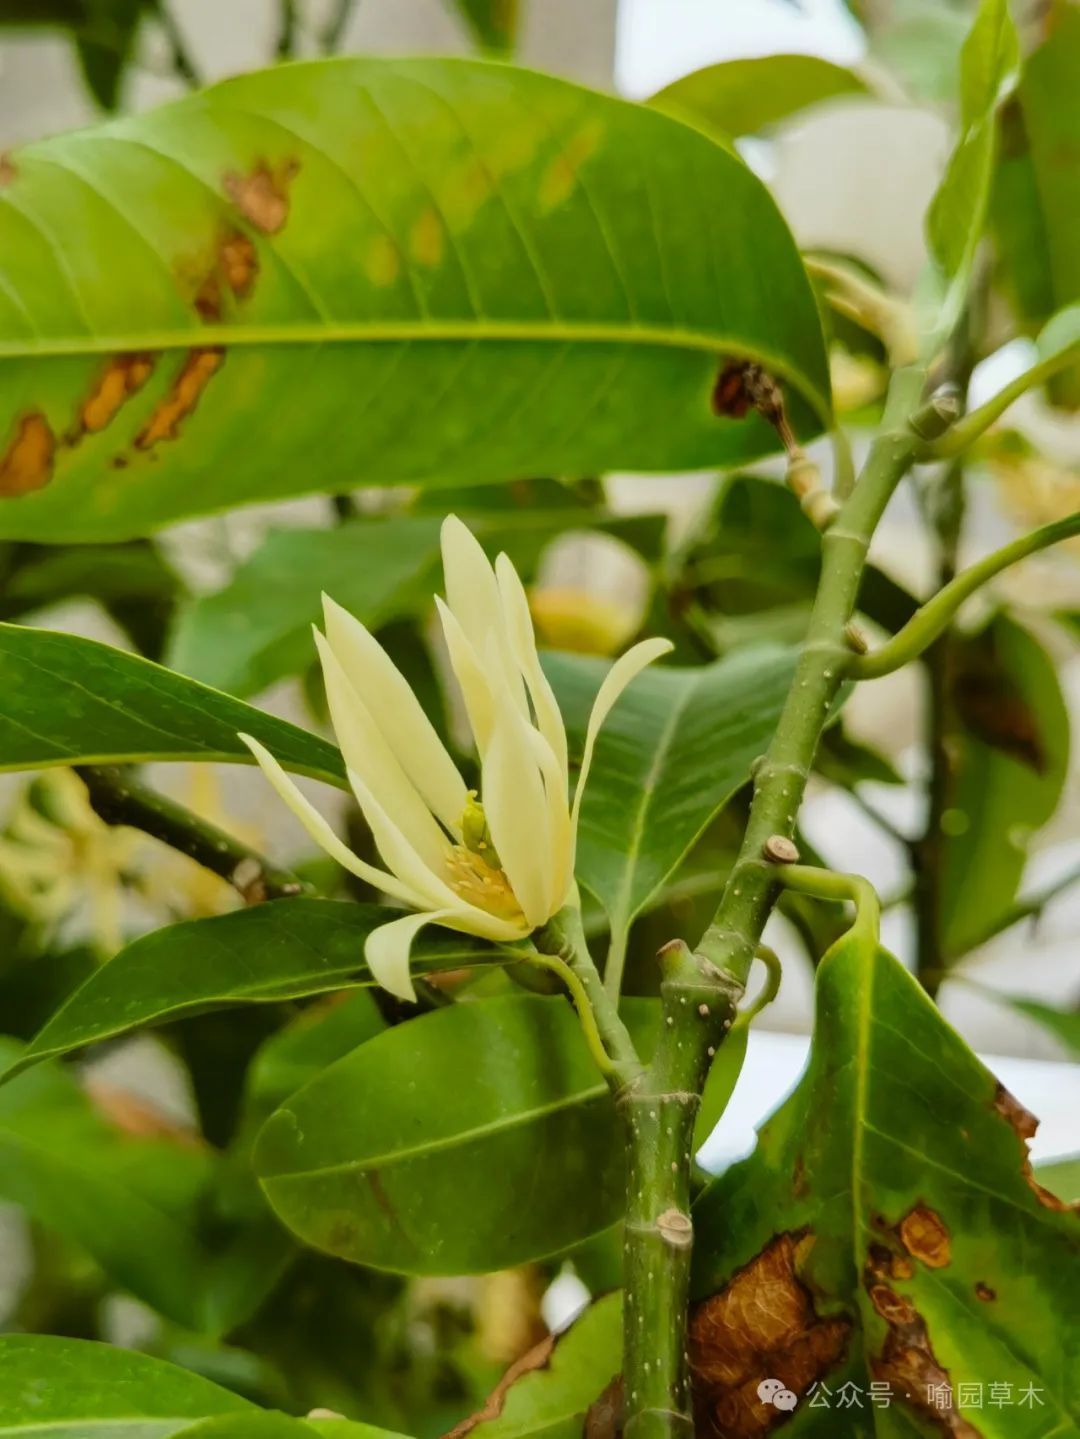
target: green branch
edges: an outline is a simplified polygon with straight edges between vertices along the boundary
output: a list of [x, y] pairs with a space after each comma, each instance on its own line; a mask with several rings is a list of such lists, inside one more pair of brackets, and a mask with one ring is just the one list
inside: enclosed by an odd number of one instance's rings
[[971, 447], [1012, 404], [1030, 390], [1042, 384], [1077, 361], [1080, 356], [1080, 344], [1074, 344], [1041, 361], [1008, 383], [992, 398], [960, 419], [945, 433], [928, 446], [926, 458], [952, 458]]
[[756, 957], [766, 968], [766, 980], [760, 993], [746, 1009], [739, 1011], [731, 1027], [731, 1032], [749, 1027], [755, 1017], [777, 998], [782, 979], [782, 965], [775, 951], [763, 944], [759, 944]]
[[302, 894], [309, 888], [291, 872], [277, 867], [257, 851], [145, 784], [129, 769], [118, 766], [87, 766], [75, 766], [75, 772], [86, 785], [93, 810], [108, 824], [135, 828], [185, 854], [232, 885], [247, 904]]
[[584, 982], [567, 961], [557, 955], [545, 954], [534, 950], [526, 962], [546, 968], [557, 975], [568, 990], [581, 1024], [586, 1043], [599, 1070], [607, 1079], [616, 1074], [616, 1067], [606, 1049]]
[[847, 662], [847, 676], [860, 680], [874, 679], [890, 674], [921, 655], [949, 625], [963, 603], [981, 587], [1011, 565], [1028, 556], [1070, 537], [1080, 534], [1080, 512], [1061, 520], [1048, 524], [1014, 541], [989, 555], [957, 576], [922, 606], [901, 630], [877, 650], [863, 655], [852, 655]]
[[877, 893], [868, 880], [860, 876], [809, 866], [790, 864], [776, 867], [777, 878], [787, 888], [816, 899], [853, 903], [855, 910], [855, 917], [851, 929], [876, 947], [879, 941], [881, 904]]

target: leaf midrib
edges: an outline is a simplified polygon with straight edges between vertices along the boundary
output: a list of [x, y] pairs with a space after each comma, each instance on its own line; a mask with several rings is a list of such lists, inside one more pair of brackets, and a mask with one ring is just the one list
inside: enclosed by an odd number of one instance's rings
[[[270, 1184], [282, 1181], [303, 1180], [320, 1176], [358, 1171], [362, 1172], [375, 1168], [382, 1170], [409, 1159], [454, 1149], [492, 1135], [510, 1131], [544, 1117], [606, 1095], [606, 1084], [598, 1083], [543, 1105], [537, 1105], [468, 1129], [385, 1154], [338, 1162], [330, 1165], [259, 1175], [261, 1182]], [[277, 1113], [288, 1114], [296, 1121], [292, 1111], [285, 1106]]]
[[31, 337], [0, 343], [0, 358], [26, 358], [217, 346], [223, 347], [352, 343], [383, 343], [489, 339], [494, 341], [636, 345], [695, 350], [717, 355], [749, 355], [786, 376], [826, 411], [823, 398], [805, 376], [796, 372], [789, 362], [760, 345], [750, 349], [745, 338], [674, 326], [566, 320], [498, 320], [485, 317], [463, 317], [452, 320], [339, 321], [328, 323], [319, 320], [253, 325], [203, 325], [119, 334], [44, 338]]

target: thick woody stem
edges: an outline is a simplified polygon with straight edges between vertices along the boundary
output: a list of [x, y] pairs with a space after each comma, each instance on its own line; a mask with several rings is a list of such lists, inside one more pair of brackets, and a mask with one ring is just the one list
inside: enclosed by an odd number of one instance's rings
[[122, 825], [141, 830], [191, 858], [232, 885], [247, 904], [306, 893], [309, 888], [293, 874], [270, 863], [263, 855], [145, 784], [131, 770], [118, 766], [76, 766], [75, 771], [87, 787], [90, 803], [98, 815], [110, 825]]
[[871, 537], [896, 486], [924, 443], [909, 422], [920, 406], [926, 370], [916, 366], [894, 374], [882, 427], [855, 489], [822, 539], [822, 573], [805, 644], [771, 746], [755, 773], [755, 794], [744, 842], [712, 923], [694, 953], [680, 943], [663, 950], [662, 1023], [657, 1050], [650, 1068], [619, 1099], [627, 1118], [631, 1183], [625, 1259], [626, 1288], [624, 1345], [625, 1433], [633, 1439], [660, 1439], [694, 1432], [685, 1353], [686, 1313], [692, 1233], [688, 1207], [694, 1115], [709, 1064], [733, 1023], [766, 920], [782, 884], [778, 871], [794, 849], [790, 842], [816, 747], [852, 651], [848, 633]]

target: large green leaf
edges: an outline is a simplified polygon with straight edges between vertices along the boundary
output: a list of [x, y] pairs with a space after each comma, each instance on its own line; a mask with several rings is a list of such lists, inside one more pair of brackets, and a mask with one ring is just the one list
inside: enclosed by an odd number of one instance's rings
[[278, 1216], [308, 1244], [371, 1267], [420, 1274], [486, 1272], [560, 1251], [615, 1222], [623, 1197], [622, 1137], [607, 1087], [587, 1051], [576, 1017], [563, 999], [523, 995], [449, 1007], [387, 1031], [338, 1061], [289, 1099], [266, 1121], [255, 1147], [255, 1169]]
[[106, 1439], [169, 1439], [195, 1420], [212, 1415], [244, 1415], [258, 1412], [249, 1402], [188, 1371], [132, 1351], [86, 1341], [49, 1336], [8, 1334], [0, 1337], [0, 1435], [55, 1439], [87, 1439], [91, 1434]]
[[846, 95], [866, 93], [867, 85], [855, 72], [813, 55], [778, 54], [718, 63], [685, 75], [653, 96], [650, 104], [690, 123], [701, 125], [721, 136], [736, 137], [753, 134], [780, 123], [808, 107]]
[[[217, 917], [188, 921], [161, 928], [134, 941], [98, 970], [70, 996], [26, 1048], [6, 1078], [36, 1062], [149, 1025], [164, 1023], [221, 1006], [279, 1001], [373, 983], [363, 957], [364, 943], [371, 930], [393, 916], [385, 909], [336, 901], [300, 898], [273, 901]], [[413, 947], [413, 969], [419, 973], [489, 962], [498, 957], [496, 950], [468, 937], [430, 928], [419, 936]]]
[[1030, 632], [1006, 616], [1000, 616], [983, 633], [957, 646], [953, 696], [962, 726], [955, 737], [954, 764], [943, 843], [942, 894], [942, 942], [949, 957], [961, 956], [1013, 903], [1022, 877], [1032, 836], [1051, 818], [1060, 800], [1068, 769], [1069, 721], [1054, 662]]
[[152, 760], [218, 760], [247, 763], [253, 760], [236, 733], [246, 731], [264, 742], [288, 769], [343, 786], [343, 765], [338, 751], [326, 741], [154, 663], [92, 640], [57, 632], [0, 624], [0, 691], [5, 697], [0, 719], [0, 771], [86, 763]]
[[[1080, 12], [1072, 5], [1059, 6], [1045, 40], [1025, 61], [1015, 99], [1002, 114], [1001, 154], [996, 178], [993, 213], [997, 253], [1004, 281], [1023, 326], [1034, 332], [1056, 311], [1080, 300], [1080, 177], [1073, 159], [1080, 140], [1080, 93], [1075, 82], [1080, 62]], [[1056, 397], [1073, 406], [1080, 398], [1080, 371], [1075, 368], [1050, 387]]]
[[[577, 869], [580, 880], [605, 904], [614, 934], [624, 935], [631, 921], [672, 871], [712, 817], [748, 777], [753, 760], [768, 746], [795, 667], [793, 651], [762, 647], [735, 652], [710, 665], [692, 668], [651, 668], [636, 679], [607, 720], [598, 741], [581, 814]], [[544, 658], [573, 742], [583, 736], [591, 701], [606, 671], [605, 662], [578, 656], [550, 655]]]
[[997, 147], [996, 109], [1005, 92], [1015, 83], [1019, 60], [1019, 43], [1007, 0], [982, 0], [960, 55], [960, 135], [927, 215], [927, 232], [930, 249], [947, 278], [956, 282], [954, 293], [962, 293], [987, 221]]
[[[312, 623], [321, 622], [321, 595], [324, 591], [371, 628], [430, 605], [433, 593], [442, 587], [439, 548], [440, 516], [413, 515], [344, 525], [331, 530], [285, 530], [273, 533], [246, 563], [240, 566], [222, 591], [196, 600], [180, 620], [170, 659], [175, 668], [233, 694], [249, 695], [313, 662]], [[545, 543], [568, 529], [600, 528], [655, 552], [664, 522], [656, 517], [615, 518], [574, 506], [551, 511], [524, 511], [468, 518], [470, 527], [491, 552], [504, 548], [521, 572], [531, 572]]]
[[718, 418], [710, 399], [726, 356], [754, 356], [791, 385], [794, 426], [803, 434], [828, 415], [828, 376], [817, 308], [793, 241], [762, 183], [726, 149], [664, 115], [533, 73], [481, 61], [333, 59], [240, 76], [154, 112], [26, 146], [6, 157], [0, 194], [0, 481], [0, 533], [47, 540], [116, 538], [245, 502], [371, 483], [493, 481], [532, 474], [590, 474], [610, 468], [694, 469], [776, 446], [765, 420]]
[[[809, 1067], [794, 1094], [763, 1129], [755, 1153], [714, 1182], [694, 1207], [697, 1231], [692, 1349], [702, 1407], [726, 1433], [765, 1433], [771, 1411], [756, 1395], [759, 1381], [774, 1376], [799, 1397], [783, 1432], [842, 1439], [948, 1433], [972, 1439], [1045, 1439], [1077, 1433], [1080, 1409], [1071, 1376], [1080, 1371], [1080, 1335], [1072, 1318], [1080, 1275], [1077, 1217], [1039, 1187], [1029, 1172], [1026, 1143], [1035, 1123], [965, 1045], [898, 961], [847, 936], [836, 944], [818, 970], [816, 1025]], [[861, 1402], [843, 1397], [844, 1384], [860, 1386]], [[868, 1395], [871, 1382], [884, 1386], [875, 1405]], [[1029, 1384], [1038, 1394], [1024, 1403]]]

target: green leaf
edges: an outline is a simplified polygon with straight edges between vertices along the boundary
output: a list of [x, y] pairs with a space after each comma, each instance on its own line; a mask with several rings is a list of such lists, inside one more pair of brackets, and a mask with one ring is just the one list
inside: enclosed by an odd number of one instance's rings
[[1080, 1156], [1071, 1156], [1066, 1158], [1048, 1161], [1035, 1167], [1035, 1176], [1039, 1183], [1064, 1202], [1075, 1206], [1080, 1203]]
[[[1080, 94], [1075, 83], [1080, 61], [1080, 13], [1071, 5], [1059, 6], [1045, 41], [1025, 60], [1016, 96], [1002, 114], [1001, 154], [995, 184], [993, 215], [997, 257], [1004, 283], [1023, 327], [1033, 333], [1056, 311], [1080, 301], [1080, 252], [1075, 239], [1080, 218], [1080, 178], [1073, 158], [1080, 139]], [[1052, 398], [1071, 407], [1080, 401], [1080, 367], [1074, 367], [1051, 387]]]
[[[928, 1386], [951, 1385], [951, 1433], [1030, 1439], [1074, 1433], [1080, 1413], [1067, 1379], [1080, 1365], [1080, 1335], [1072, 1321], [1078, 1277], [1077, 1220], [1030, 1177], [1026, 1143], [1035, 1123], [971, 1052], [900, 963], [883, 951], [869, 952], [849, 934], [835, 945], [818, 970], [816, 1023], [809, 1067], [794, 1094], [761, 1131], [756, 1152], [712, 1184], [697, 1203], [692, 1351], [703, 1411], [734, 1428], [736, 1416], [761, 1421], [757, 1383], [776, 1376], [801, 1397], [784, 1433], [847, 1439], [938, 1433], [941, 1425]], [[889, 1407], [871, 1407], [866, 1394], [870, 1382], [893, 1385]], [[862, 1406], [845, 1408], [838, 1390], [849, 1382], [862, 1388]], [[989, 1384], [1009, 1385], [1006, 1408], [993, 1408]], [[817, 1395], [826, 1417], [811, 1408], [808, 1393], [814, 1382], [827, 1387]], [[1042, 1392], [1025, 1406], [1019, 1397], [1028, 1384]], [[967, 1386], [984, 1385], [978, 1400]]]
[[520, 0], [454, 0], [454, 4], [482, 47], [496, 54], [504, 55], [513, 52], [520, 20]]
[[134, 47], [145, 0], [83, 0], [87, 11], [86, 20], [75, 36], [76, 53], [87, 85], [99, 106], [106, 110], [115, 110], [120, 102], [122, 81]]
[[[181, 618], [169, 661], [176, 669], [241, 697], [256, 693], [283, 676], [296, 673], [314, 660], [311, 625], [322, 621], [321, 594], [325, 591], [373, 630], [402, 615], [427, 610], [442, 581], [439, 548], [440, 515], [416, 515], [347, 524], [332, 530], [285, 530], [273, 533], [235, 573], [223, 591], [196, 600]], [[498, 516], [469, 518], [470, 528], [491, 552], [504, 548], [521, 572], [532, 571], [544, 545], [567, 529], [598, 529], [627, 538], [656, 554], [663, 522], [655, 517], [610, 518], [586, 509], [569, 506], [552, 512], [527, 511]]]
[[1030, 840], [1056, 811], [1067, 775], [1070, 727], [1054, 661], [1027, 630], [1003, 614], [978, 636], [957, 647], [952, 696], [962, 727], [955, 736], [954, 764], [943, 843], [942, 892], [942, 942], [948, 956], [959, 957], [978, 940], [996, 918], [1010, 910], [1023, 876]]
[[[373, 983], [362, 956], [367, 935], [393, 914], [379, 907], [316, 899], [280, 899], [216, 917], [183, 922], [153, 931], [130, 944], [96, 972], [59, 1008], [4, 1077], [8, 1078], [38, 1061], [141, 1028], [228, 1005], [279, 1001]], [[500, 953], [478, 940], [430, 928], [419, 936], [413, 948], [413, 969], [417, 973], [497, 961]]]
[[[771, 738], [794, 671], [793, 651], [762, 647], [732, 653], [710, 665], [693, 668], [651, 668], [635, 679], [603, 727], [596, 748], [580, 820], [577, 869], [578, 877], [605, 905], [614, 935], [624, 936], [631, 922], [676, 866], [712, 817], [749, 776], [750, 766]], [[543, 660], [564, 714], [573, 747], [580, 748], [591, 703], [606, 670], [606, 662], [580, 656], [550, 655]]]
[[258, 1412], [245, 1400], [188, 1371], [132, 1351], [93, 1342], [49, 1336], [8, 1334], [0, 1337], [0, 1436], [35, 1436], [46, 1433], [49, 1439], [87, 1439], [90, 1434], [110, 1439], [170, 1439], [197, 1418], [214, 1415], [238, 1416]]
[[281, 1106], [264, 1125], [255, 1148], [255, 1168], [277, 1217], [310, 1246], [371, 1267], [413, 1274], [483, 1273], [559, 1252], [614, 1222], [620, 1212], [624, 1179], [621, 1135], [607, 1087], [590, 1057], [572, 1009], [561, 997], [513, 996], [444, 1008], [379, 1035], [327, 1069]]
[[[135, 1139], [108, 1124], [69, 1075], [52, 1066], [27, 1074], [0, 1092], [0, 1198], [23, 1207], [35, 1220], [76, 1242], [92, 1256], [115, 1282], [180, 1323], [195, 1327], [201, 1324], [199, 1295], [206, 1255], [196, 1237], [195, 1222], [199, 1198], [210, 1176], [211, 1156], [176, 1141]], [[19, 1045], [0, 1040], [0, 1060], [9, 1063], [19, 1055]]]
[[777, 447], [766, 420], [716, 417], [710, 397], [726, 355], [756, 357], [790, 386], [795, 431], [806, 435], [828, 418], [828, 375], [818, 311], [795, 245], [764, 186], [735, 156], [667, 116], [538, 74], [480, 61], [336, 58], [243, 75], [153, 112], [24, 147], [8, 156], [0, 199], [0, 490], [6, 491], [0, 533], [25, 538], [92, 540], [137, 535], [180, 518], [256, 501], [367, 484], [494, 482], [531, 474], [593, 474], [610, 469], [696, 469]]
[[1015, 79], [1019, 63], [1019, 43], [1007, 0], [982, 0], [960, 55], [960, 136], [926, 217], [929, 248], [949, 281], [955, 281], [947, 306], [958, 304], [986, 225], [997, 147], [996, 108]]
[[480, 1439], [574, 1439], [583, 1433], [586, 1413], [611, 1380], [620, 1373], [622, 1360], [621, 1293], [612, 1293], [591, 1304], [554, 1343], [541, 1366], [525, 1373], [506, 1389], [500, 1389], [501, 1403], [492, 1417], [483, 1417], [469, 1432]]
[[322, 739], [151, 662], [91, 640], [57, 632], [0, 624], [0, 690], [6, 698], [0, 718], [0, 771], [75, 764], [151, 760], [219, 760], [249, 764], [251, 757], [236, 731], [247, 731], [268, 746], [286, 768], [344, 787], [343, 766], [338, 750]]
[[809, 107], [846, 95], [865, 94], [868, 86], [855, 72], [813, 55], [779, 54], [756, 58], [727, 61], [705, 67], [680, 78], [653, 96], [650, 102], [655, 107], [717, 135], [735, 137], [754, 134], [778, 124]]
[[999, 994], [995, 996], [1048, 1030], [1075, 1059], [1080, 1059], [1080, 1007], [1061, 1008], [1033, 999]]

